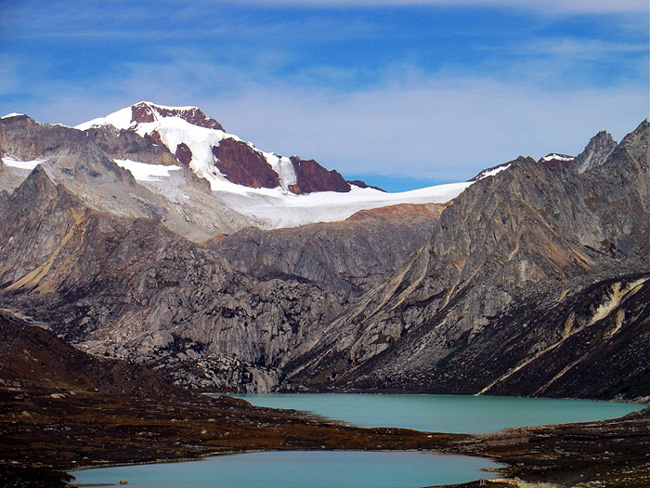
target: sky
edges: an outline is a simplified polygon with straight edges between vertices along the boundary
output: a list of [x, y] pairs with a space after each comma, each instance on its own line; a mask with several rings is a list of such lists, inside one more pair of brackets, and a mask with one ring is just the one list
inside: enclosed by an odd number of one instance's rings
[[142, 100], [173, 106], [198, 106], [232, 133], [266, 151], [312, 159], [351, 178], [396, 191], [466, 180], [485, 168], [525, 155], [537, 159], [553, 151], [576, 156], [599, 130], [608, 130], [618, 141], [649, 116], [649, 17], [647, 0], [196, 0], [192, 1], [0, 0], [0, 115], [13, 112], [26, 113], [40, 122], [73, 125], [102, 116]]

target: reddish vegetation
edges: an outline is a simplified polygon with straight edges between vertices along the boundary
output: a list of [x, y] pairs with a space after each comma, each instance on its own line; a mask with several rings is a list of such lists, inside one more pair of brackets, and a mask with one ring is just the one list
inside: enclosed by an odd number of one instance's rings
[[215, 165], [221, 173], [225, 175], [228, 180], [234, 183], [254, 188], [276, 188], [280, 183], [278, 175], [270, 166], [262, 154], [243, 142], [228, 138], [222, 140], [219, 145], [212, 148], [212, 152], [217, 159]]
[[297, 194], [302, 194], [321, 191], [349, 192], [351, 187], [336, 170], [329, 171], [314, 160], [302, 160], [294, 156], [290, 158], [293, 164], [297, 179], [297, 184], [289, 186], [289, 190]]
[[179, 161], [186, 167], [189, 167], [192, 157], [192, 153], [189, 147], [185, 143], [181, 143], [176, 147], [175, 155]]

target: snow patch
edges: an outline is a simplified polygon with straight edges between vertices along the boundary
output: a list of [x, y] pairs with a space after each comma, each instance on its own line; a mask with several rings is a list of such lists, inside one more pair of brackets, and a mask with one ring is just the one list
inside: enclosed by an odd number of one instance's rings
[[161, 178], [171, 178], [170, 171], [182, 171], [183, 167], [174, 165], [170, 166], [144, 163], [125, 159], [115, 159], [114, 162], [119, 166], [131, 172], [131, 173], [137, 181], [161, 181]]
[[361, 210], [405, 203], [445, 203], [456, 197], [473, 182], [465, 182], [430, 187], [399, 193], [388, 193], [370, 188], [361, 188], [353, 186], [351, 191], [346, 193], [336, 192], [318, 192], [302, 195], [297, 195], [277, 189], [250, 189], [246, 192], [227, 192], [217, 191], [213, 193], [232, 208], [252, 218], [266, 228], [294, 227], [315, 222], [330, 222], [343, 220]]
[[128, 107], [117, 111], [105, 117], [97, 118], [87, 122], [78, 125], [73, 128], [84, 131], [94, 127], [99, 127], [107, 125], [112, 125], [119, 129], [128, 129], [136, 125], [135, 122], [131, 122], [132, 116], [132, 107]]
[[5, 119], [22, 116], [24, 116], [26, 115], [21, 113], [17, 113], [13, 112], [15, 113], [10, 113], [0, 117], [1, 119]]
[[493, 169], [484, 171], [478, 179], [482, 179], [488, 177], [493, 176], [505, 170], [510, 167], [510, 163], [506, 165], [500, 166]]
[[554, 160], [565, 161], [573, 161], [575, 158], [571, 156], [566, 155], [562, 154], [552, 153], [542, 158], [542, 161], [546, 162]]
[[272, 168], [279, 176], [281, 185], [283, 190], [288, 190], [289, 186], [297, 184], [297, 176], [293, 164], [289, 158], [272, 153], [261, 152]]
[[2, 158], [2, 163], [7, 166], [31, 171], [38, 165], [43, 163], [47, 161], [47, 159], [42, 159], [26, 161], [17, 160], [11, 157], [6, 157]]

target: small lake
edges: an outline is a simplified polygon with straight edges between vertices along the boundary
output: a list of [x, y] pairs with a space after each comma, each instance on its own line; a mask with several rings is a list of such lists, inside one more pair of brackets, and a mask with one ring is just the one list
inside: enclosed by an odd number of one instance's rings
[[[78, 484], [117, 483], [126, 479], [130, 486], [145, 488], [195, 487], [200, 488], [303, 488], [411, 488], [441, 484], [460, 483], [492, 476], [480, 469], [495, 468], [496, 464], [486, 459], [415, 452], [262, 452], [210, 457], [199, 461], [92, 469], [73, 472]], [[515, 398], [511, 397], [387, 394], [266, 394], [262, 395], [231, 395], [246, 400], [255, 405], [306, 411], [331, 419], [363, 427], [402, 427], [425, 431], [479, 433], [494, 431], [508, 427], [577, 422], [619, 417], [642, 409], [640, 405], [574, 400]]]
[[465, 396], [418, 394], [351, 394], [305, 393], [291, 394], [280, 393], [276, 394], [244, 394], [231, 396], [243, 399], [254, 405], [276, 408], [299, 410], [314, 413], [323, 417], [361, 427], [398, 427], [424, 431], [454, 433], [480, 433], [493, 432], [504, 428], [582, 422], [620, 417], [632, 412], [642, 410], [644, 405], [578, 400], [482, 396]]
[[486, 459], [447, 455], [436, 455], [419, 452], [353, 452], [347, 451], [325, 452], [303, 452], [262, 452], [210, 457], [199, 461], [104, 468], [78, 471], [72, 473], [80, 484], [109, 483], [118, 484], [120, 480], [127, 480], [129, 487], [150, 488], [333, 488], [411, 488], [442, 484], [459, 483], [492, 476], [480, 469], [499, 466]]

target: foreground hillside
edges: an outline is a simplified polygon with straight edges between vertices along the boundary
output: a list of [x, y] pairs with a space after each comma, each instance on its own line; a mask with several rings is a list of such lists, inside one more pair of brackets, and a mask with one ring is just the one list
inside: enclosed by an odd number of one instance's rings
[[429, 436], [423, 433], [390, 429], [360, 429], [338, 425], [307, 417], [294, 411], [283, 411], [254, 407], [243, 401], [226, 398], [210, 399], [167, 384], [160, 375], [145, 368], [114, 360], [96, 358], [76, 350], [58, 339], [49, 331], [0, 312], [0, 468], [0, 485], [4, 487], [63, 487], [70, 478], [64, 471], [79, 467], [102, 466], [119, 463], [152, 462], [164, 459], [177, 460], [213, 454], [258, 450], [350, 449], [358, 450], [418, 449], [439, 447], [455, 435]]
[[645, 487], [650, 479], [650, 464], [646, 456], [650, 446], [650, 410], [646, 410], [620, 419], [571, 425], [513, 429], [487, 435], [433, 434], [394, 429], [357, 429], [303, 416], [293, 411], [280, 411], [253, 407], [245, 402], [226, 398], [214, 399], [196, 395], [165, 383], [160, 375], [146, 369], [119, 361], [91, 357], [69, 346], [41, 327], [7, 315], [0, 313], [0, 484], [8, 488], [64, 487], [71, 477], [65, 472], [75, 468], [114, 464], [190, 458], [206, 455], [254, 450], [321, 450], [342, 449], [365, 450], [430, 450], [490, 457], [504, 464], [501, 481], [481, 481], [467, 486], [521, 487], [530, 482], [543, 481], [565, 486], [599, 487], [608, 486]]

